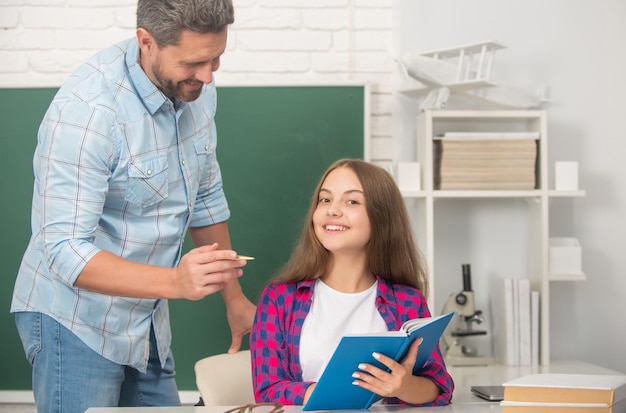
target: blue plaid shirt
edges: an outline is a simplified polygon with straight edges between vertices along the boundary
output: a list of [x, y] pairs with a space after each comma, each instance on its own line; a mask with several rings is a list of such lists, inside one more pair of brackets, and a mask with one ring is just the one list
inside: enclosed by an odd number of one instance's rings
[[102, 249], [132, 261], [173, 268], [179, 261], [184, 237], [189, 227], [203, 226], [226, 221], [230, 214], [222, 188], [221, 174], [216, 158], [216, 131], [214, 121], [216, 106], [216, 91], [214, 83], [206, 85], [200, 97], [192, 102], [172, 102], [161, 93], [149, 79], [139, 64], [139, 49], [136, 39], [130, 39], [102, 51], [76, 70], [55, 96], [40, 126], [34, 160], [35, 179], [32, 206], [32, 235], [17, 276], [10, 312], [35, 311], [49, 315], [69, 329], [94, 350], [110, 360], [145, 371], [147, 366], [150, 326], [154, 325], [162, 365], [169, 354], [171, 338], [167, 300], [139, 299], [103, 295], [76, 288], [73, 284], [89, 260]]

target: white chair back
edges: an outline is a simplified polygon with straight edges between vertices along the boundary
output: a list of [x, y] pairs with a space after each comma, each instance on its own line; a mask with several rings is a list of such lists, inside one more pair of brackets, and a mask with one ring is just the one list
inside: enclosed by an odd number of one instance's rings
[[245, 350], [234, 354], [225, 353], [207, 357], [196, 362], [194, 367], [197, 386], [205, 406], [239, 406], [255, 402], [252, 386], [250, 351]]

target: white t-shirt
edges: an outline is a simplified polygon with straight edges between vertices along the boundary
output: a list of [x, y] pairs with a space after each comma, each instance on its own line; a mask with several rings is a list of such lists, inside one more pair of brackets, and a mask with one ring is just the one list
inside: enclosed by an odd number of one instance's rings
[[368, 333], [388, 331], [386, 324], [376, 307], [377, 281], [367, 290], [357, 293], [343, 293], [333, 289], [318, 279], [315, 285], [311, 308], [303, 324], [300, 341], [300, 361], [302, 368], [304, 381], [318, 381], [342, 336], [346, 334]]

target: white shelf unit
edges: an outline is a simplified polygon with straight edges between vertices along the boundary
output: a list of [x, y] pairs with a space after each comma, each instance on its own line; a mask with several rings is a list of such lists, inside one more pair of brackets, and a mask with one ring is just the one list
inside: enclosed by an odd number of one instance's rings
[[[550, 276], [549, 271], [549, 221], [550, 197], [580, 197], [585, 195], [585, 190], [571, 191], [558, 191], [548, 188], [549, 178], [548, 173], [547, 116], [544, 110], [427, 110], [420, 113], [417, 120], [417, 160], [422, 166], [423, 190], [403, 193], [404, 198], [416, 200], [416, 208], [417, 241], [425, 257], [429, 270], [429, 306], [434, 312], [444, 304], [435, 302], [437, 271], [435, 267], [435, 200], [440, 199], [493, 199], [516, 198], [526, 199], [528, 206], [528, 248], [527, 275], [531, 282], [531, 288], [540, 292], [540, 365], [548, 365], [550, 361], [550, 315], [549, 294], [551, 281], [575, 281], [581, 279], [581, 274]], [[533, 190], [435, 190], [433, 183], [433, 137], [448, 131], [461, 131], [508, 132], [528, 131], [539, 132], [537, 172], [537, 188]]]

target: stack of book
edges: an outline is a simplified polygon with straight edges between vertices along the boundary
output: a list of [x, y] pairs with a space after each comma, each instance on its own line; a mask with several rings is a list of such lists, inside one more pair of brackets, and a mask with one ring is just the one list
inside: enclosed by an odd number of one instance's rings
[[436, 137], [433, 142], [434, 182], [435, 189], [447, 189], [451, 190], [460, 189], [490, 190], [494, 189], [511, 190], [527, 190], [536, 188], [536, 180], [537, 148], [539, 133], [535, 132], [447, 132], [443, 135]]
[[616, 413], [626, 411], [626, 375], [570, 374], [531, 374], [504, 383], [504, 398], [501, 404], [505, 413], [527, 412], [532, 413], [602, 413], [607, 412]]
[[491, 298], [492, 325], [494, 356], [496, 362], [504, 365], [539, 366], [539, 338], [540, 334], [539, 327], [539, 292], [531, 289], [530, 280], [526, 278], [520, 279], [503, 277], [493, 279]]

